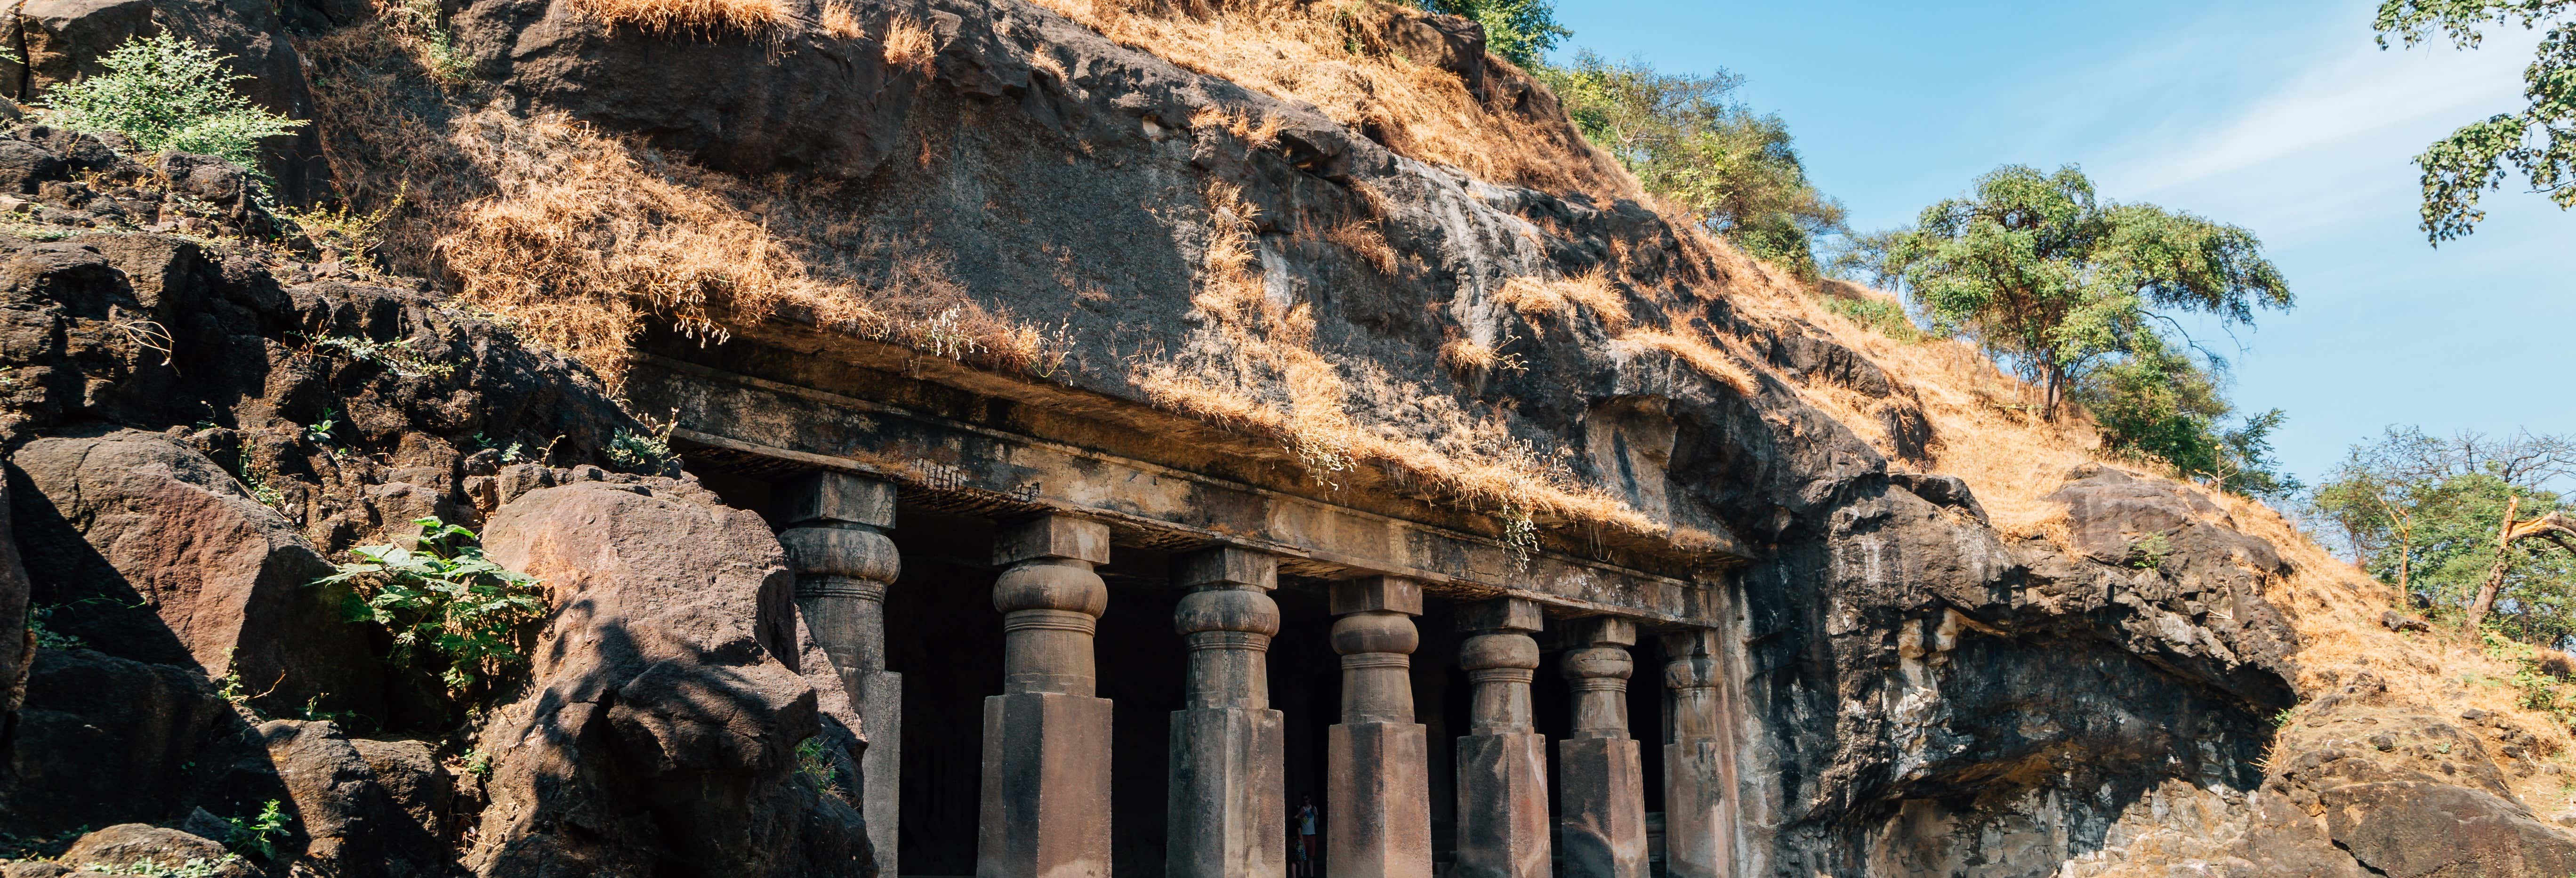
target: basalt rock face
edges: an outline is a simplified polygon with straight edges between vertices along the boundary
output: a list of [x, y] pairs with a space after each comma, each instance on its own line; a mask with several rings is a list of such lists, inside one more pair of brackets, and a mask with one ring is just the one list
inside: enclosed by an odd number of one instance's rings
[[[581, 23], [562, 0], [474, 4], [456, 19], [462, 45], [488, 62], [523, 109], [560, 110], [741, 173], [791, 172], [830, 182], [844, 218], [939, 243], [975, 300], [1026, 314], [1062, 315], [1073, 336], [1163, 352], [1184, 370], [1225, 373], [1235, 345], [1193, 301], [1213, 234], [1202, 191], [1229, 186], [1251, 204], [1260, 282], [1268, 296], [1309, 310], [1315, 349], [1354, 380], [1353, 416], [1429, 435], [1442, 411], [1496, 411], [1516, 435], [1542, 447], [1577, 449], [1576, 469], [1682, 532], [1696, 527], [1736, 535], [1755, 558], [1732, 574], [1740, 819], [1748, 828], [1736, 846], [1755, 874], [1959, 873], [2037, 876], [2116, 841], [2119, 821], [2183, 791], [2242, 802], [2259, 783], [2270, 714], [2290, 705], [2291, 633], [2257, 586], [2282, 570], [2276, 553], [2207, 519], [2183, 490], [2101, 471], [2071, 474], [2064, 498], [2081, 539], [2074, 550], [1998, 534], [1958, 480], [1907, 473], [1786, 384], [1763, 375], [1738, 388], [1592, 321], [1521, 315], [1497, 298], [1509, 278], [1607, 271], [1640, 325], [1721, 334], [1779, 373], [1834, 383], [1870, 401], [1903, 459], [1938, 442], [1902, 382], [1807, 326], [1745, 318], [1722, 295], [1726, 272], [1644, 207], [1496, 185], [1403, 157], [1318, 113], [1124, 47], [1031, 3], [946, 0], [928, 5], [937, 51], [926, 68], [893, 68], [868, 44], [792, 29], [778, 53], [740, 39], [667, 40]], [[1142, 404], [1150, 400], [1124, 358], [1079, 350], [1057, 381]], [[652, 68], [722, 71], [691, 83], [744, 79], [757, 87], [664, 105], [631, 83]], [[1463, 336], [1515, 357], [1522, 368], [1458, 377], [1435, 352]], [[1309, 232], [1351, 222], [1379, 231], [1396, 256], [1386, 270]], [[1191, 120], [1208, 108], [1253, 115], [1279, 132], [1260, 144]], [[877, 22], [906, 9], [859, 2], [858, 18]], [[2153, 565], [2130, 558], [2135, 542], [2161, 552]], [[826, 97], [831, 109], [801, 118], [792, 109]]]
[[[780, 547], [757, 515], [727, 508], [690, 482], [567, 465], [595, 459], [617, 431], [646, 432], [580, 367], [403, 283], [278, 248], [203, 242], [161, 230], [265, 238], [273, 227], [250, 175], [218, 160], [179, 154], [137, 163], [114, 141], [23, 125], [0, 133], [0, 168], [24, 174], [3, 202], [21, 235], [0, 235], [0, 448], [6, 457], [10, 531], [0, 581], [0, 830], [63, 861], [9, 865], [10, 875], [233, 857], [217, 875], [326, 874], [358, 878], [547, 873], [567, 866], [635, 874], [867, 875], [865, 830], [851, 804], [798, 773], [797, 745], [823, 731], [814, 694], [797, 672], [798, 639]], [[492, 531], [494, 552], [550, 580], [557, 598], [534, 674], [485, 724], [471, 720], [432, 683], [389, 665], [385, 633], [345, 620], [346, 589], [311, 585], [357, 542], [401, 541], [427, 515]], [[234, 829], [274, 804], [283, 822], [260, 849]], [[828, 740], [846, 766], [865, 744], [845, 723]]]

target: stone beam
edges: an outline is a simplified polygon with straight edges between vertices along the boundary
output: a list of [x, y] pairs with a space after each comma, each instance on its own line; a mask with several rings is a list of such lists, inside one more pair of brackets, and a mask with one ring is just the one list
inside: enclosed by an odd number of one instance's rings
[[[1547, 551], [1521, 558], [1493, 539], [1046, 440], [928, 416], [880, 403], [649, 357], [629, 377], [631, 392], [650, 406], [677, 409], [676, 441], [685, 448], [867, 475], [901, 484], [906, 497], [1011, 514], [1060, 513], [1094, 519], [1165, 550], [1230, 544], [1268, 554], [1303, 577], [1328, 578], [1393, 575], [1413, 580], [1436, 592], [1519, 598], [1575, 614], [1612, 613], [1669, 624], [1711, 624], [1717, 610], [1716, 571], [1680, 578]], [[1742, 549], [1729, 549], [1711, 558], [1742, 557]]]

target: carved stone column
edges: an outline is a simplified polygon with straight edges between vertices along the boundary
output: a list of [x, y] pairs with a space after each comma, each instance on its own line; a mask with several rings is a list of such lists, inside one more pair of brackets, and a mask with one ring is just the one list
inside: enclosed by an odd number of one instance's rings
[[1665, 762], [1666, 814], [1666, 875], [1670, 878], [1731, 878], [1733, 870], [1730, 851], [1732, 834], [1728, 782], [1730, 776], [1722, 744], [1719, 653], [1714, 630], [1688, 629], [1663, 633], [1662, 640], [1668, 659], [1663, 679], [1667, 690]]
[[1530, 688], [1541, 657], [1532, 634], [1541, 629], [1542, 616], [1536, 603], [1521, 599], [1499, 598], [1460, 606], [1459, 628], [1470, 635], [1461, 645], [1460, 660], [1473, 686], [1469, 735], [1457, 739], [1457, 858], [1451, 873], [1456, 878], [1546, 878], [1550, 873], [1549, 815], [1544, 736], [1534, 733]]
[[858, 731], [868, 742], [859, 759], [860, 802], [880, 874], [895, 875], [899, 818], [902, 676], [886, 670], [884, 597], [901, 570], [897, 550], [883, 531], [894, 526], [895, 494], [892, 484], [827, 470], [805, 476], [785, 485], [779, 538], [796, 572], [795, 599], [807, 638], [826, 655], [859, 721]]
[[1426, 728], [1414, 721], [1408, 657], [1420, 644], [1413, 618], [1423, 611], [1420, 584], [1403, 578], [1379, 576], [1333, 583], [1330, 610], [1339, 617], [1330, 634], [1343, 668], [1343, 722], [1328, 728], [1328, 778], [1324, 872], [1337, 878], [1428, 878], [1432, 875]]
[[1111, 872], [1111, 701], [1096, 697], [1095, 633], [1097, 619], [1106, 609], [1107, 589], [1093, 567], [1108, 560], [1109, 533], [1099, 521], [1049, 515], [1004, 531], [996, 547], [995, 562], [1006, 567], [994, 586], [995, 607], [1005, 614], [1004, 692], [986, 699], [983, 745], [980, 830], [977, 874], [983, 878], [1104, 878]]
[[1276, 589], [1276, 557], [1228, 546], [1180, 557], [1175, 564], [1175, 584], [1191, 589], [1176, 609], [1175, 627], [1188, 649], [1185, 708], [1172, 713], [1165, 873], [1173, 878], [1278, 878], [1286, 873], [1282, 713], [1269, 707], [1266, 651], [1280, 624], [1279, 608], [1266, 592]]
[[1626, 699], [1633, 663], [1627, 648], [1637, 641], [1633, 622], [1615, 617], [1594, 617], [1569, 623], [1568, 651], [1560, 664], [1573, 696], [1572, 736], [1558, 743], [1562, 875], [1557, 878], [1646, 878], [1649, 864], [1640, 744], [1631, 737]]

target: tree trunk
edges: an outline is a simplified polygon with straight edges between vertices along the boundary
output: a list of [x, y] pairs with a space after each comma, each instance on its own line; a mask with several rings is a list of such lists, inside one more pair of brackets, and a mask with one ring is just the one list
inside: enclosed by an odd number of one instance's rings
[[2540, 535], [2568, 551], [2576, 552], [2576, 524], [2556, 511], [2528, 521], [2517, 522], [2514, 517], [2518, 509], [2518, 497], [2510, 497], [2503, 525], [2500, 529], [2497, 554], [2470, 610], [2466, 623], [2469, 630], [2476, 630], [2498, 596], [2509, 561], [2509, 547], [2515, 540]]

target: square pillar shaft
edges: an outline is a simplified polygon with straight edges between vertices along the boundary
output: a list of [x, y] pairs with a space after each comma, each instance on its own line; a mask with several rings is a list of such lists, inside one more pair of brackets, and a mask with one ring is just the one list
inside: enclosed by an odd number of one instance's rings
[[901, 740], [901, 675], [886, 670], [884, 597], [900, 573], [899, 553], [884, 532], [895, 524], [895, 491], [891, 483], [823, 470], [792, 479], [782, 486], [778, 517], [786, 526], [778, 536], [796, 572], [795, 600], [806, 637], [828, 658], [832, 678], [837, 680], [858, 720], [856, 730], [868, 742], [859, 759], [860, 804], [880, 874], [893, 875], [898, 859]]
[[1541, 657], [1533, 635], [1544, 624], [1537, 604], [1523, 599], [1500, 598], [1460, 606], [1459, 627], [1470, 635], [1461, 645], [1460, 662], [1473, 684], [1469, 735], [1457, 739], [1456, 761], [1458, 797], [1455, 878], [1549, 878], [1551, 851], [1544, 737], [1534, 732], [1529, 690]]
[[1557, 746], [1561, 878], [1646, 878], [1649, 862], [1640, 743], [1630, 736], [1626, 706], [1627, 684], [1635, 669], [1627, 648], [1635, 643], [1635, 626], [1626, 619], [1596, 616], [1569, 624], [1561, 670], [1572, 691], [1572, 735]]
[[1111, 873], [1111, 700], [1041, 691], [987, 697], [985, 705], [981, 814], [977, 870], [978, 878], [1107, 878]]
[[1715, 632], [1696, 629], [1664, 634], [1667, 657], [1664, 679], [1667, 690], [1667, 723], [1665, 753], [1666, 875], [1670, 878], [1732, 878], [1734, 870], [1730, 849], [1734, 831], [1728, 787], [1731, 776], [1721, 732], [1720, 682]]
[[1268, 709], [1204, 708], [1175, 711], [1172, 716], [1165, 874], [1171, 878], [1277, 878], [1286, 874], [1285, 838], [1287, 830], [1284, 796], [1282, 712]]
[[1282, 878], [1287, 867], [1283, 715], [1269, 708], [1266, 660], [1267, 645], [1280, 628], [1277, 605], [1266, 593], [1276, 586], [1276, 558], [1227, 546], [1176, 558], [1174, 583], [1191, 590], [1177, 606], [1174, 624], [1187, 649], [1185, 709], [1172, 713], [1165, 870], [1169, 878]]
[[1107, 878], [1111, 870], [1111, 762], [1112, 702], [1095, 696], [1097, 682], [1093, 646], [1097, 618], [1106, 610], [1107, 592], [1093, 566], [1108, 560], [1108, 531], [1096, 521], [1049, 515], [1007, 530], [996, 545], [996, 563], [1007, 566], [994, 585], [994, 604], [1005, 616], [1004, 692], [986, 699], [977, 875], [981, 878]]
[[1647, 878], [1648, 854], [1640, 742], [1630, 739], [1578, 738], [1559, 741], [1557, 747], [1560, 799], [1560, 878]]
[[1332, 584], [1331, 611], [1341, 617], [1332, 628], [1332, 642], [1343, 666], [1343, 722], [1328, 728], [1327, 750], [1328, 776], [1324, 870], [1335, 878], [1432, 878], [1426, 726], [1413, 722], [1408, 656], [1420, 645], [1413, 618], [1423, 611], [1420, 584], [1397, 577], [1373, 577]]
[[1423, 724], [1368, 722], [1337, 724], [1328, 728], [1328, 780], [1324, 870], [1334, 878], [1429, 878], [1433, 875], [1427, 768], [1427, 729]]

